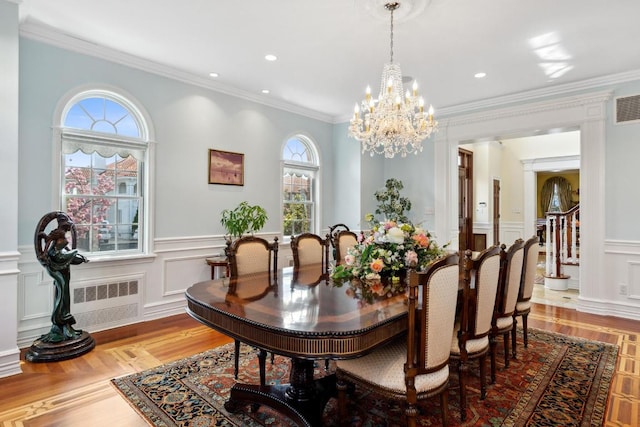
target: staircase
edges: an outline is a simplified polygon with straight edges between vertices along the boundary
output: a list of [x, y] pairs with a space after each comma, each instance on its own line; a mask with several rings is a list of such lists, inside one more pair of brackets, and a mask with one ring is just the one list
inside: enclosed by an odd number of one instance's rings
[[565, 212], [548, 212], [546, 216], [546, 228], [547, 232], [546, 247], [546, 266], [544, 278], [546, 288], [556, 290], [565, 290], [570, 287], [578, 289], [579, 279], [579, 233], [580, 229], [579, 222], [579, 204]]

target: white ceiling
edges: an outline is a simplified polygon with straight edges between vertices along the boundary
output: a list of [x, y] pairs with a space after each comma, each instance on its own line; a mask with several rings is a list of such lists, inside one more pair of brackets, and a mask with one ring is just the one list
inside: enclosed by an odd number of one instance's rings
[[[49, 0], [22, 0], [20, 4], [21, 34], [27, 37], [79, 45], [78, 39], [90, 42], [95, 54], [141, 66], [128, 55], [144, 59], [144, 66], [226, 92], [255, 99], [261, 102], [312, 111], [329, 121], [347, 120], [368, 83], [377, 94], [383, 64], [389, 61], [390, 17], [383, 5], [389, 0]], [[394, 32], [394, 61], [400, 64], [405, 75], [416, 79], [426, 100], [442, 113], [489, 98], [510, 97], [533, 90], [543, 93], [562, 92], [640, 77], [640, 0], [400, 0], [401, 6], [395, 13]], [[266, 62], [263, 57], [269, 52], [278, 56], [277, 62]], [[474, 79], [474, 74], [481, 71], [488, 74], [484, 79]], [[221, 75], [215, 80], [207, 76], [213, 70]], [[270, 89], [270, 95], [262, 95], [261, 89]]]

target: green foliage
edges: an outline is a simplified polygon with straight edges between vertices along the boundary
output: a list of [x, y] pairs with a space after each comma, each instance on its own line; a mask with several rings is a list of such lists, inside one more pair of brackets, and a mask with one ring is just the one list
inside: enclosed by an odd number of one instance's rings
[[383, 215], [386, 220], [401, 223], [407, 223], [410, 221], [405, 214], [405, 211], [410, 211], [411, 207], [411, 201], [405, 197], [400, 197], [400, 192], [404, 187], [402, 181], [394, 178], [389, 178], [386, 182], [384, 190], [375, 191], [374, 195], [379, 204], [375, 211], [376, 214]]
[[226, 209], [221, 212], [221, 217], [220, 221], [227, 231], [229, 236], [238, 238], [243, 236], [246, 233], [253, 233], [261, 229], [265, 224], [268, 219], [268, 216], [265, 209], [258, 205], [251, 205], [247, 202], [243, 200], [234, 210]]
[[293, 194], [293, 203], [285, 203], [283, 213], [283, 221], [284, 235], [294, 235], [310, 231], [310, 220], [307, 205], [300, 203], [305, 198], [299, 194]]

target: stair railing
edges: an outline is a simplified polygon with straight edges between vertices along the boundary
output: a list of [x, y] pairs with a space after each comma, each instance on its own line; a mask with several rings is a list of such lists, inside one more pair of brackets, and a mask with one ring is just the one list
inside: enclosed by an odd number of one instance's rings
[[579, 264], [579, 204], [565, 212], [548, 212], [546, 216], [546, 228], [547, 232], [546, 247], [546, 277], [564, 277], [562, 270], [562, 264]]

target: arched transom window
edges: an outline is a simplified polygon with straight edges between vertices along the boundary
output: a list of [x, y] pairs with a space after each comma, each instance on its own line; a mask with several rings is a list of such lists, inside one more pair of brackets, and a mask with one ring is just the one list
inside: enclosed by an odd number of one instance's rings
[[139, 189], [146, 189], [144, 167], [147, 158], [148, 132], [142, 116], [133, 103], [118, 94], [100, 90], [82, 92], [75, 96], [67, 103], [61, 118], [61, 163], [62, 181], [61, 208], [69, 215], [76, 225], [79, 251], [91, 253], [118, 254], [143, 252], [143, 242], [145, 194]]
[[318, 208], [317, 195], [317, 179], [319, 168], [315, 147], [310, 139], [301, 135], [297, 135], [288, 139], [283, 149], [282, 157], [284, 166], [282, 182], [283, 190], [282, 196], [283, 202], [283, 236], [295, 235], [306, 232], [317, 232], [317, 212]]

